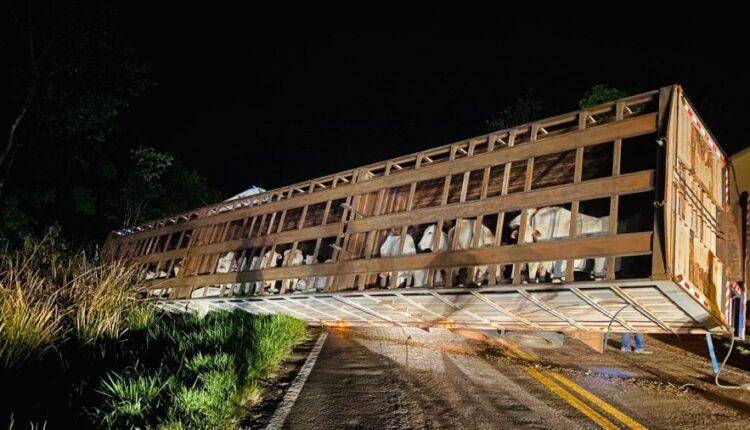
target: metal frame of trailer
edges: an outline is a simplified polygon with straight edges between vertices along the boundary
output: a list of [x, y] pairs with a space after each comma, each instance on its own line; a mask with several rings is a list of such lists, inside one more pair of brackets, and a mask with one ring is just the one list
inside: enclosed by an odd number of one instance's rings
[[596, 282], [580, 282], [563, 285], [534, 284], [517, 287], [497, 286], [474, 288], [425, 288], [353, 291], [299, 295], [295, 294], [264, 296], [211, 297], [191, 299], [157, 300], [159, 306], [170, 311], [203, 313], [215, 309], [232, 310], [236, 309], [259, 314], [287, 314], [304, 320], [313, 325], [341, 326], [403, 326], [424, 328], [524, 330], [570, 332], [583, 331], [599, 331], [612, 323], [611, 331], [662, 333], [704, 333], [708, 325], [720, 331], [722, 323], [682, 291], [680, 286], [670, 281], [645, 280], [621, 281], [616, 284]]
[[[232, 201], [224, 202], [111, 233], [104, 248], [107, 258], [128, 260], [142, 267], [143, 273], [164, 274], [149, 285], [160, 306], [172, 310], [241, 309], [254, 313], [285, 313], [316, 324], [439, 326], [469, 328], [601, 332], [611, 326], [611, 330], [673, 333], [727, 331], [723, 296], [732, 268], [733, 237], [727, 235], [729, 178], [725, 157], [679, 87], [675, 85], [588, 109], [562, 115]], [[608, 199], [610, 226], [606, 236], [582, 237], [572, 223], [567, 239], [532, 243], [504, 244], [503, 229], [508, 213], [521, 211], [519, 238], [530, 227], [527, 209], [566, 204], [575, 220], [583, 202]], [[461, 219], [476, 219], [475, 228], [494, 220], [494, 245], [479, 248], [477, 233], [470, 249], [386, 257], [378, 256], [379, 244], [388, 233], [399, 235], [401, 251], [407, 234], [434, 223], [441, 232], [446, 224], [461, 225]], [[567, 260], [566, 280], [574, 280], [574, 259], [606, 257], [606, 279], [596, 282], [567, 282], [563, 284], [522, 284], [521, 269], [525, 262]], [[312, 254], [315, 264], [244, 270], [217, 273], [218, 259], [230, 252], [241, 262], [283, 249], [295, 251], [305, 246]], [[643, 193], [652, 200], [644, 214], [653, 219], [652, 230], [617, 233], [621, 197]], [[622, 173], [623, 152], [632, 138], [651, 138], [658, 158], [654, 168]], [[386, 289], [376, 289], [378, 274], [427, 269], [427, 285], [423, 288], [397, 288], [395, 275]], [[616, 271], [618, 260], [647, 255], [649, 266], [646, 279], [621, 279]], [[489, 266], [488, 286], [457, 288], [455, 275], [462, 268], [472, 274], [481, 266]], [[326, 277], [324, 293], [289, 294], [293, 280]], [[245, 286], [255, 282], [281, 282], [281, 294], [248, 295]], [[497, 266], [515, 268], [507, 285], [496, 278]], [[437, 285], [436, 273], [446, 273], [444, 285]], [[604, 169], [605, 173], [591, 177], [590, 171]], [[434, 250], [439, 248], [440, 235], [435, 235]], [[324, 263], [321, 256], [329, 250], [331, 255]]]

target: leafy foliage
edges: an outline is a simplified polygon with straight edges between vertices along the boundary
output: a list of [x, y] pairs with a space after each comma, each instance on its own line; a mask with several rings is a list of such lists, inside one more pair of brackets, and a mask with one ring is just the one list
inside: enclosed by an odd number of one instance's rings
[[526, 94], [517, 100], [515, 104], [509, 106], [493, 117], [486, 122], [488, 130], [497, 131], [521, 125], [537, 119], [541, 119], [545, 115], [545, 110], [541, 102], [530, 94]]
[[6, 98], [9, 120], [0, 148], [0, 236], [19, 242], [27, 235], [41, 236], [48, 226], [59, 225], [67, 239], [76, 246], [99, 242], [109, 230], [217, 200], [218, 196], [208, 188], [200, 175], [186, 168], [170, 154], [156, 151], [139, 132], [136, 124], [126, 124], [124, 117], [134, 100], [154, 85], [149, 65], [141, 60], [113, 24], [117, 9], [106, 2], [83, 0], [56, 2], [47, 0], [11, 1], [4, 22], [8, 35], [0, 46], [0, 53], [7, 61], [0, 63], [0, 73], [9, 79], [0, 80], [0, 91]]
[[579, 106], [581, 109], [585, 109], [589, 108], [625, 97], [626, 93], [612, 86], [604, 84], [595, 84], [587, 91], [579, 102]]

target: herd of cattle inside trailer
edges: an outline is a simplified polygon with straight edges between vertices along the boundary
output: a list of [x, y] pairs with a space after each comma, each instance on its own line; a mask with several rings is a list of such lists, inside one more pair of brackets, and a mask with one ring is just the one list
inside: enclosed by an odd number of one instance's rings
[[422, 327], [443, 324], [462, 327], [572, 331], [605, 330], [616, 319], [619, 330], [674, 333], [721, 329], [726, 320], [723, 308], [724, 281], [743, 279], [736, 269], [735, 233], [727, 235], [731, 210], [725, 202], [728, 179], [725, 158], [677, 85], [608, 103], [254, 195], [245, 196], [112, 233], [105, 244], [105, 256], [137, 263], [159, 305], [172, 310], [204, 312], [209, 307], [238, 308], [255, 313], [287, 313], [315, 324], [408, 324]]
[[[379, 257], [389, 257], [415, 254], [419, 252], [432, 252], [437, 243], [438, 252], [468, 249], [472, 247], [490, 247], [495, 243], [495, 236], [491, 229], [485, 225], [477, 226], [477, 220], [462, 219], [456, 236], [456, 226], [451, 226], [447, 233], [441, 229], [440, 239], [435, 239], [436, 224], [431, 224], [422, 231], [420, 241], [415, 241], [411, 234], [407, 232], [401, 251], [399, 233], [391, 230], [379, 246]], [[222, 255], [217, 262], [216, 273], [224, 273], [286, 266], [293, 267], [313, 263], [313, 257], [309, 250], [299, 246], [296, 250], [268, 251], [261, 256], [252, 256], [249, 260], [247, 254], [230, 251]], [[529, 211], [529, 227], [525, 242], [547, 241], [565, 238], [570, 228], [571, 214], [567, 208], [554, 206]], [[264, 281], [252, 283], [199, 288], [192, 292], [192, 297], [212, 296], [221, 294], [223, 289], [230, 288], [237, 295], [279, 294], [282, 281]], [[523, 265], [523, 282], [544, 282], [548, 279], [554, 283], [565, 281], [566, 261], [550, 261], [546, 262], [533, 262]], [[599, 218], [579, 213], [577, 230], [580, 236], [605, 235], [608, 231], [608, 215]], [[489, 281], [489, 265], [482, 265], [473, 270], [464, 269], [457, 271], [454, 285], [486, 285]], [[603, 280], [605, 276], [605, 258], [600, 257], [592, 260], [582, 259], [575, 260], [575, 270], [592, 279]], [[327, 282], [326, 276], [303, 279], [290, 279], [289, 292], [301, 293], [324, 292]], [[425, 287], [428, 270], [397, 271], [396, 287]], [[512, 266], [501, 265], [495, 269], [496, 283], [509, 283], [512, 279]], [[509, 221], [506, 227], [511, 231], [509, 236], [515, 243], [518, 239], [521, 215], [519, 214]], [[445, 286], [446, 270], [435, 270], [434, 286]], [[386, 287], [390, 284], [390, 273], [378, 273], [377, 286]], [[165, 278], [170, 276], [162, 270], [158, 275], [153, 271], [147, 271], [146, 279]], [[174, 276], [179, 276], [180, 266], [173, 266]], [[473, 240], [478, 227], [479, 239]], [[330, 263], [332, 259], [328, 258], [321, 263]], [[587, 271], [592, 262], [594, 267]]]

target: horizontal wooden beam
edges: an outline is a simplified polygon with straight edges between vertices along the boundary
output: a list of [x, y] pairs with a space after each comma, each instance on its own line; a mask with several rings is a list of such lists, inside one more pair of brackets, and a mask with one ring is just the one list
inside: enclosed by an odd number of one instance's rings
[[[306, 188], [312, 184], [326, 189], [324, 183], [333, 181], [337, 177], [352, 175], [356, 168], [284, 187], [266, 191], [262, 194], [209, 205], [179, 214], [172, 215], [167, 217], [150, 220], [141, 224], [143, 226], [150, 226], [172, 222], [181, 218], [188, 218], [196, 213], [208, 213], [226, 209], [233, 210], [239, 206], [248, 206], [252, 200], [261, 200], [265, 202], [271, 197], [290, 188]], [[378, 162], [358, 168], [364, 171], [383, 169], [390, 162], [403, 162], [414, 159], [421, 153], [427, 158], [437, 154], [447, 153], [455, 145], [466, 145], [471, 142], [482, 143], [492, 139], [504, 139], [512, 132], [527, 133], [533, 124], [529, 123], [523, 125], [516, 126], [503, 130], [493, 131], [489, 133], [438, 147], [406, 155], [390, 160]], [[629, 106], [647, 103], [663, 90], [655, 90], [627, 97], [603, 104], [587, 110], [590, 115], [594, 115], [611, 111], [612, 106], [619, 104]], [[533, 122], [541, 128], [557, 125], [572, 121], [579, 117], [581, 111], [574, 111]]]
[[441, 220], [472, 217], [489, 214], [566, 203], [572, 201], [586, 200], [651, 191], [654, 187], [654, 171], [650, 170], [613, 177], [609, 177], [501, 196], [478, 201], [454, 204], [360, 219], [350, 222], [347, 231], [351, 233], [386, 229], [399, 226], [432, 223]]
[[642, 232], [607, 236], [587, 237], [583, 238], [487, 248], [470, 249], [433, 254], [429, 253], [405, 256], [341, 261], [337, 263], [329, 263], [238, 272], [187, 277], [153, 281], [150, 288], [165, 288], [227, 284], [319, 276], [330, 276], [346, 274], [391, 272], [405, 270], [496, 264], [508, 264], [535, 261], [547, 261], [597, 257], [643, 255], [651, 253], [651, 232]]
[[212, 224], [224, 223], [253, 216], [339, 199], [358, 194], [364, 194], [386, 188], [396, 187], [413, 183], [517, 161], [548, 154], [557, 153], [625, 138], [656, 132], [656, 112], [599, 126], [576, 131], [526, 144], [500, 149], [494, 151], [452, 161], [429, 164], [419, 169], [405, 170], [359, 182], [339, 185], [335, 187], [257, 206], [222, 213], [168, 226], [158, 229], [139, 232], [126, 237], [129, 240], [165, 234]]
[[[191, 247], [189, 251], [190, 256], [196, 256], [206, 254], [215, 254], [254, 248], [267, 247], [275, 244], [279, 244], [318, 239], [319, 238], [335, 236], [342, 233], [343, 224], [339, 223], [288, 231], [262, 236]], [[160, 253], [150, 254], [132, 259], [131, 261], [138, 263], [144, 263], [158, 261], [165, 261], [177, 258], [184, 258], [187, 254], [187, 249], [178, 249]]]

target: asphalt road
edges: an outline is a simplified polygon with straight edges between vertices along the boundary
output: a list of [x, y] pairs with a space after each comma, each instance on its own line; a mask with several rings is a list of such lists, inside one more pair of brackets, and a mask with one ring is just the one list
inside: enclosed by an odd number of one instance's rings
[[[559, 350], [526, 350], [510, 344], [484, 345], [459, 339], [438, 338], [434, 343], [412, 338], [408, 343], [347, 331], [334, 330], [329, 333], [311, 371], [283, 422], [284, 429], [410, 429], [455, 428], [459, 429], [512, 428], [550, 429], [645, 428], [746, 428], [750, 419], [750, 393], [728, 392], [712, 388], [709, 368], [700, 356], [654, 340], [648, 341], [655, 355], [645, 356], [610, 351], [603, 355], [595, 354], [576, 341], [569, 341]], [[728, 383], [750, 382], [750, 374], [732, 367], [727, 373]], [[268, 423], [257, 421], [256, 426], [263, 427]]]

